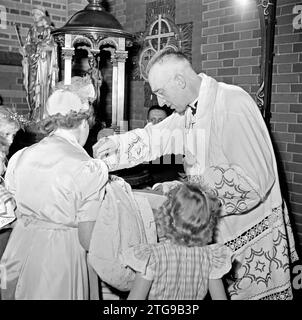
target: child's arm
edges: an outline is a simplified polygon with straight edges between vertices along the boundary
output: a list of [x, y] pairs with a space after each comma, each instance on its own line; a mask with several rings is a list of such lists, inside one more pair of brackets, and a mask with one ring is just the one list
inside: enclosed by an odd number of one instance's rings
[[227, 300], [227, 298], [222, 279], [209, 279], [209, 290], [212, 300]]
[[142, 277], [142, 274], [137, 272], [135, 278], [133, 286], [127, 299], [128, 300], [145, 300], [147, 297], [152, 283], [153, 282]]

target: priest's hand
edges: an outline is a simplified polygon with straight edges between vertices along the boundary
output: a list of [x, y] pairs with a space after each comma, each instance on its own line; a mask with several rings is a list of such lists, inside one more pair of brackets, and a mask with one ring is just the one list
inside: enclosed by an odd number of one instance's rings
[[105, 138], [101, 138], [93, 147], [93, 157], [95, 158], [104, 160], [104, 159], [114, 155], [116, 152], [118, 148], [118, 146], [113, 139], [111, 139], [108, 137], [103, 137]]

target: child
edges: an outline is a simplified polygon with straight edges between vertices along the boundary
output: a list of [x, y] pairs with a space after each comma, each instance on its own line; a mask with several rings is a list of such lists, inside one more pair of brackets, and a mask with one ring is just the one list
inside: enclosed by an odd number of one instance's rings
[[208, 289], [213, 300], [227, 300], [221, 277], [231, 269], [231, 252], [226, 246], [217, 244], [209, 245], [212, 241], [220, 210], [221, 205], [219, 200], [203, 191], [197, 185], [190, 183], [184, 183], [171, 190], [165, 203], [160, 208], [156, 218], [157, 230], [161, 242], [156, 244], [139, 245], [131, 248], [122, 254], [122, 261], [137, 272], [133, 287], [128, 297], [129, 300], [147, 299], [154, 300], [191, 300], [202, 299], [206, 296]]
[[7, 108], [3, 106], [0, 106], [0, 260], [4, 251], [9, 238], [11, 232], [11, 228], [10, 224], [15, 218], [14, 212], [15, 204], [13, 197], [9, 191], [5, 187], [4, 182], [2, 177], [6, 169], [6, 155], [8, 154], [9, 148], [13, 140], [16, 133], [20, 128], [18, 117], [17, 115], [13, 113]]

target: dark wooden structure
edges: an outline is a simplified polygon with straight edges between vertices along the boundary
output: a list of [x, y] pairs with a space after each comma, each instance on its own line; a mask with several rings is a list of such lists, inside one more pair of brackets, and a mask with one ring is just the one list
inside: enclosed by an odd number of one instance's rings
[[257, 3], [259, 14], [261, 29], [261, 50], [260, 73], [260, 85], [256, 95], [257, 99], [257, 104], [263, 116], [267, 126], [270, 130], [271, 106], [272, 76], [273, 72], [274, 44], [275, 31], [276, 17], [276, 12], [277, 0], [254, 0], [258, 2]]

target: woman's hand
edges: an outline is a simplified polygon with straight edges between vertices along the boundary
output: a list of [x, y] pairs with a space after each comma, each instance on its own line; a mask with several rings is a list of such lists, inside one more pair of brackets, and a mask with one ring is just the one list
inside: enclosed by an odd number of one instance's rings
[[222, 280], [223, 279], [209, 279], [209, 290], [212, 300], [228, 300]]
[[92, 222], [88, 221], [86, 222], [79, 222], [78, 231], [78, 235], [81, 246], [87, 251], [89, 251], [90, 242], [92, 234], [93, 229], [95, 224], [95, 222]]
[[113, 155], [116, 151], [118, 147], [116, 143], [111, 139], [107, 137], [103, 137], [105, 138], [101, 138], [93, 147], [94, 158], [100, 159], [102, 160]]
[[143, 278], [141, 273], [137, 272], [136, 275], [133, 286], [127, 299], [128, 300], [143, 300], [147, 299], [149, 291], [151, 287], [152, 281]]

